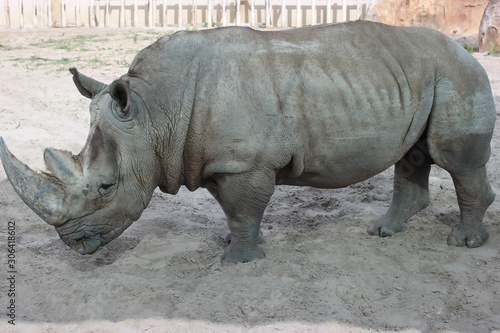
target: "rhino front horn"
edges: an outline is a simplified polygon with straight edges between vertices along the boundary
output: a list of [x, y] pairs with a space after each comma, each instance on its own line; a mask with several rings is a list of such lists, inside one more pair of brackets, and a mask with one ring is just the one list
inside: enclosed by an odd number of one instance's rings
[[46, 222], [51, 225], [57, 226], [64, 223], [63, 209], [64, 191], [58, 179], [50, 175], [37, 173], [17, 159], [8, 149], [3, 139], [0, 136], [0, 156], [5, 171], [12, 185], [18, 194], [29, 207]]

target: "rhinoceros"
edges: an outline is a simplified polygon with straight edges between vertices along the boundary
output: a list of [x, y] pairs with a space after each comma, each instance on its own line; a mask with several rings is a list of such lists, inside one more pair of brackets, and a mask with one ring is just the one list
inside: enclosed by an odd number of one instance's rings
[[408, 229], [407, 219], [429, 204], [429, 174], [431, 165], [435, 164], [448, 171], [453, 178], [461, 214], [447, 241], [450, 246], [478, 247], [488, 239], [488, 233], [482, 223], [485, 211], [495, 198], [484, 167], [490, 157], [490, 145], [496, 114], [487, 73], [470, 54], [443, 34], [426, 28], [405, 28], [361, 21], [350, 23], [265, 32], [243, 27], [231, 27], [193, 32], [179, 32], [162, 38], [138, 53], [127, 73], [108, 85], [84, 75], [74, 68], [70, 69], [79, 92], [90, 99], [90, 131], [85, 145], [78, 155], [48, 147], [43, 154], [48, 173], [35, 172], [12, 155], [1, 139], [0, 150], [3, 166], [14, 188], [29, 207], [56, 229], [62, 241], [79, 253], [90, 254], [122, 233], [146, 208], [156, 187], [175, 195], [182, 185], [192, 191], [205, 187], [219, 202], [227, 218], [231, 240], [221, 257], [224, 262], [246, 262], [266, 256], [260, 247], [260, 222], [276, 185], [281, 184], [322, 188], [339, 188], [370, 178], [395, 164], [393, 200], [388, 212], [367, 229], [370, 235], [389, 236]]

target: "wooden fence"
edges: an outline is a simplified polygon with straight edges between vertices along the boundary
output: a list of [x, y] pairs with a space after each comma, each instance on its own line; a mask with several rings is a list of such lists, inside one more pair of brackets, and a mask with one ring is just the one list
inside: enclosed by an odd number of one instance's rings
[[231, 25], [242, 25], [266, 27], [295, 27], [360, 19], [366, 15], [369, 0], [0, 0], [4, 2], [0, 10], [0, 28], [84, 27], [174, 27], [179, 28], [224, 26]]

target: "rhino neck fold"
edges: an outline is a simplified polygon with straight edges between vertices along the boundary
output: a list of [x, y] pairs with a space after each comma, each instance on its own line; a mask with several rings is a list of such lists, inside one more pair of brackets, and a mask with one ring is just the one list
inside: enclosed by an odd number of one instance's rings
[[[204, 143], [197, 128], [194, 123], [194, 119], [199, 118], [195, 106], [195, 100], [197, 85], [193, 83], [198, 73], [199, 62], [194, 60], [188, 71], [187, 75], [176, 99], [170, 102], [168, 108], [169, 120], [166, 124], [165, 133], [168, 133], [165, 139], [165, 144], [160, 145], [158, 157], [159, 155], [161, 159], [161, 180], [159, 186], [162, 191], [171, 194], [176, 194], [181, 186], [186, 186], [189, 190], [193, 191], [200, 187], [200, 171], [198, 167], [200, 163], [201, 153], [193, 158], [191, 146], [188, 142], [196, 142], [196, 145], [201, 147]], [[171, 112], [171, 110], [176, 110], [176, 112]]]

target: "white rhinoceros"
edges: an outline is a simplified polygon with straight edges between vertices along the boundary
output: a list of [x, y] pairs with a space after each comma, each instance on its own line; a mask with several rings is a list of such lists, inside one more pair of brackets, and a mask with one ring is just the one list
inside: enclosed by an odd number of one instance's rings
[[222, 28], [197, 32], [180, 32], [161, 38], [138, 54], [126, 74], [108, 86], [71, 69], [78, 90], [92, 101], [90, 131], [86, 145], [78, 155], [50, 148], [45, 150], [44, 157], [49, 173], [38, 174], [15, 158], [0, 138], [0, 153], [6, 173], [19, 195], [42, 219], [54, 226], [64, 242], [82, 254], [92, 253], [122, 233], [146, 208], [155, 188], [175, 195], [182, 185], [191, 190], [206, 187], [219, 202], [226, 215], [232, 238], [222, 257], [225, 262], [243, 262], [265, 257], [259, 246], [259, 225], [276, 184], [338, 188], [369, 178], [395, 164], [394, 198], [387, 214], [367, 229], [370, 234], [384, 236], [407, 230], [407, 220], [430, 203], [428, 186], [430, 166], [434, 163], [451, 173], [455, 186], [462, 217], [447, 239], [449, 245], [475, 247], [482, 245], [489, 235], [481, 223], [486, 210], [495, 198], [487, 179], [485, 166], [490, 154], [490, 145], [496, 114], [488, 77], [477, 61], [461, 47], [444, 35], [430, 29], [393, 27], [377, 23], [356, 22], [280, 31], [263, 32], [241, 27]]

